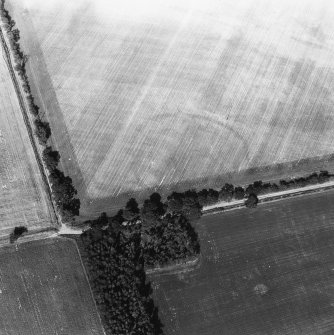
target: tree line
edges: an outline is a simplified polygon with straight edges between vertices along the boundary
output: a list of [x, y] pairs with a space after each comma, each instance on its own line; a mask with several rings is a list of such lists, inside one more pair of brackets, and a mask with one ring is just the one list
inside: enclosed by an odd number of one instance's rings
[[197, 193], [200, 205], [204, 207], [210, 205], [223, 201], [229, 202], [233, 200], [240, 200], [249, 198], [250, 195], [255, 196], [282, 191], [289, 189], [304, 187], [314, 184], [320, 184], [328, 181], [333, 176], [327, 171], [321, 171], [318, 173], [315, 172], [305, 177], [293, 178], [289, 180], [280, 180], [279, 183], [262, 182], [261, 180], [254, 182], [245, 187], [237, 186], [227, 183], [218, 191], [213, 189], [204, 189], [198, 192]]
[[28, 110], [34, 117], [33, 123], [34, 127], [34, 132], [40, 145], [44, 147], [42, 155], [42, 159], [47, 170], [53, 198], [59, 213], [64, 221], [72, 221], [76, 215], [79, 215], [80, 204], [80, 200], [74, 197], [78, 193], [73, 185], [72, 179], [68, 176], [65, 176], [63, 172], [58, 169], [58, 165], [60, 158], [60, 153], [47, 144], [51, 136], [51, 131], [50, 124], [41, 118], [38, 107], [35, 102], [32, 94], [30, 85], [26, 70], [26, 64], [29, 58], [22, 51], [19, 43], [20, 37], [20, 33], [19, 29], [15, 28], [15, 22], [5, 8], [5, 0], [1, 0], [0, 11], [0, 16], [3, 28], [8, 38], [10, 49], [13, 55], [14, 64], [14, 68], [22, 82], [22, 86], [28, 106]]

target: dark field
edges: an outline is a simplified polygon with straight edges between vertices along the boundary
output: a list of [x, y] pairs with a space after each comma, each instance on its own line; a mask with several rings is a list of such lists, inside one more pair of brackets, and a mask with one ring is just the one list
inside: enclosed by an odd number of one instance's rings
[[14, 246], [0, 249], [0, 335], [104, 335], [101, 325], [75, 243], [68, 240], [55, 238], [46, 240], [20, 244], [16, 250]]
[[155, 292], [155, 300], [160, 309], [160, 315], [164, 324], [166, 334], [194, 335], [251, 334], [261, 335], [296, 334], [334, 334], [334, 191], [321, 193], [262, 205], [254, 210], [242, 209], [221, 214], [203, 217], [196, 227], [201, 240], [202, 254], [201, 264], [191, 271], [175, 274], [158, 274], [150, 276]]

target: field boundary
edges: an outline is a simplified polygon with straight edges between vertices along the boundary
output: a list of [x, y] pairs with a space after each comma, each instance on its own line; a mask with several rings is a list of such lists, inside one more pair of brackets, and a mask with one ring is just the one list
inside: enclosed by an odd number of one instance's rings
[[[289, 190], [261, 195], [258, 196], [259, 204], [276, 201], [299, 196], [326, 191], [334, 188], [334, 180], [326, 183], [308, 186], [302, 188], [298, 188], [291, 190]], [[205, 206], [202, 211], [202, 215], [211, 215], [220, 213], [224, 211], [228, 211], [243, 208], [245, 208], [245, 198], [240, 200], [236, 200], [232, 202], [220, 202], [215, 205]]]
[[190, 271], [195, 267], [200, 265], [201, 259], [201, 257], [202, 256], [198, 255], [194, 257], [191, 257], [182, 261], [178, 261], [173, 264], [167, 265], [162, 267], [158, 267], [148, 268], [144, 270], [147, 275], [152, 274], [170, 274], [181, 273]]
[[21, 93], [20, 86], [13, 67], [12, 63], [11, 54], [9, 50], [8, 46], [6, 42], [2, 27], [0, 27], [0, 42], [2, 47], [3, 53], [3, 57], [6, 63], [16, 94], [19, 104], [20, 108], [29, 138], [31, 144], [33, 149], [36, 160], [38, 165], [48, 198], [49, 202], [50, 202], [53, 214], [53, 217], [51, 217], [51, 222], [56, 224], [57, 228], [61, 226], [61, 221], [56, 210], [53, 200], [52, 195], [51, 187], [46, 174], [39, 152], [34, 136], [29, 116], [27, 112], [23, 97]]

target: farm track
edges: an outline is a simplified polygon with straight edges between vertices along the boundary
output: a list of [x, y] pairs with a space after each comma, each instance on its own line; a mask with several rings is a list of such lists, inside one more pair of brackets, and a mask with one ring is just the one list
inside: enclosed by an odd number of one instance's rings
[[47, 194], [53, 210], [54, 216], [56, 219], [56, 225], [61, 226], [60, 221], [53, 202], [51, 188], [42, 163], [34, 136], [32, 128], [28, 114], [26, 108], [22, 94], [20, 88], [13, 66], [10, 52], [8, 47], [3, 33], [2, 28], [0, 28], [0, 36], [1, 44], [3, 52], [3, 56], [7, 65], [8, 70], [16, 93], [26, 128], [34, 153], [42, 178], [44, 182], [45, 188]]
[[[334, 181], [323, 184], [316, 185], [312, 185], [302, 188], [298, 188], [275, 193], [271, 193], [258, 196], [259, 204], [264, 203], [282, 200], [288, 198], [300, 196], [326, 191], [334, 188]], [[243, 208], [245, 207], [245, 199], [238, 200], [228, 203], [224, 203], [224, 205], [221, 203], [214, 205], [204, 207], [203, 212], [202, 210], [203, 215], [207, 215], [218, 214], [224, 211], [228, 211]]]

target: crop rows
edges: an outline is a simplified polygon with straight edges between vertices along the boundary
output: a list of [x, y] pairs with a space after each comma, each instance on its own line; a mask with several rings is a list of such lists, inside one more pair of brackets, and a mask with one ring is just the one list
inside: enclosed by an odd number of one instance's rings
[[27, 226], [29, 230], [36, 230], [51, 227], [54, 221], [54, 213], [39, 169], [37, 163], [20, 108], [19, 104], [10, 75], [1, 51], [0, 64], [0, 99], [1, 103], [0, 124], [0, 177], [1, 197], [0, 212], [1, 228], [0, 226], [1, 235], [6, 235], [16, 226], [22, 225]]
[[[237, 4], [212, 0], [209, 7], [200, 1], [193, 9], [182, 3], [178, 9], [165, 7], [163, 12], [155, 17], [144, 16], [129, 20], [110, 11], [102, 16], [95, 11], [94, 2], [80, 1], [75, 12], [71, 3], [65, 1], [53, 6], [39, 7], [32, 5], [22, 14], [23, 5], [17, 1], [12, 2], [13, 12], [22, 31], [23, 46], [30, 56], [29, 69], [38, 100], [51, 124], [55, 146], [62, 154], [62, 164], [65, 172], [71, 175], [83, 201], [82, 212], [89, 212], [90, 201], [107, 197], [116, 197], [126, 192], [169, 186], [187, 181], [207, 178], [207, 185], [216, 177], [225, 173], [330, 154], [333, 150], [332, 88], [334, 83], [334, 73], [332, 68], [333, 38], [329, 32], [333, 29], [332, 10], [321, 10], [329, 1], [323, 0], [317, 7], [312, 0], [304, 1], [302, 5], [261, 1], [242, 8]], [[322, 22], [318, 27], [313, 22]]]
[[75, 242], [58, 238], [20, 244], [17, 248], [11, 247], [2, 249], [0, 253], [0, 274], [1, 278], [0, 287], [1, 300], [0, 327], [3, 334], [14, 335], [64, 334], [79, 335], [104, 335], [88, 283]]
[[333, 203], [334, 190], [263, 205], [254, 210], [245, 209], [204, 217], [195, 228], [199, 235], [202, 255], [201, 264], [189, 272], [173, 274], [152, 274], [150, 279], [155, 290], [154, 298], [159, 308], [162, 321], [165, 325], [165, 334], [199, 335], [214, 334], [310, 334], [332, 333], [334, 328], [333, 310], [334, 294], [332, 284], [334, 277], [334, 231], [332, 223], [334, 218]]

